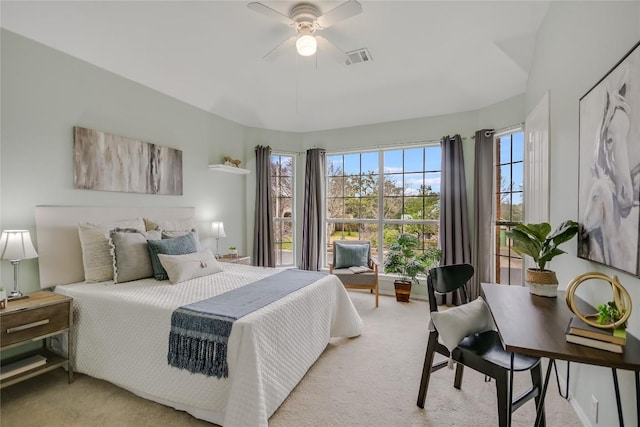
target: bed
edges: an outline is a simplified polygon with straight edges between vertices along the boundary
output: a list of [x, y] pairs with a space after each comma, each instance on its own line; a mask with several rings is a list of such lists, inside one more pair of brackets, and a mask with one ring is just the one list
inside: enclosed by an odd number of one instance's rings
[[111, 281], [84, 283], [80, 242], [77, 236], [77, 222], [89, 220], [104, 223], [115, 219], [141, 217], [181, 218], [194, 216], [194, 208], [103, 208], [38, 206], [36, 210], [36, 219], [41, 287], [56, 287], [54, 291], [74, 298], [75, 348], [70, 350], [76, 371], [111, 382], [140, 396], [190, 413], [197, 418], [227, 427], [240, 426], [266, 426], [269, 419], [325, 349], [331, 337], [356, 337], [362, 331], [362, 322], [341, 283], [334, 275], [324, 275], [318, 280], [286, 296], [235, 321], [229, 338], [227, 358], [229, 373], [227, 378], [219, 378], [192, 373], [167, 365], [168, 338], [172, 312], [179, 307], [217, 295], [275, 274], [282, 270], [220, 262], [223, 272], [188, 280], [174, 285], [151, 278], [116, 284]]

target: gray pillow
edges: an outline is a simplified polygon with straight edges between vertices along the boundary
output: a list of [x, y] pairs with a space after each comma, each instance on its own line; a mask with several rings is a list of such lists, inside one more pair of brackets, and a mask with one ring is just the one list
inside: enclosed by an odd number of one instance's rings
[[191, 230], [175, 230], [173, 231], [161, 230], [162, 234], [162, 239], [168, 239], [183, 236], [190, 233], [193, 234], [198, 250], [202, 249], [201, 247], [197, 230], [195, 228]]
[[183, 255], [197, 252], [197, 244], [193, 233], [189, 233], [185, 235], [169, 239], [153, 240], [148, 240], [147, 244], [153, 270], [153, 277], [158, 280], [168, 280], [169, 278], [158, 257], [158, 254], [175, 255]]
[[116, 228], [110, 232], [110, 238], [109, 242], [113, 253], [113, 268], [114, 282], [119, 283], [151, 277], [153, 276], [153, 270], [149, 253], [147, 246], [147, 239], [161, 239], [161, 231], [155, 231], [141, 232], [134, 229], [124, 229]]
[[367, 266], [368, 264], [369, 244], [342, 244], [337, 242], [335, 243], [336, 257], [336, 265], [333, 267], [337, 269], [344, 268], [348, 268], [354, 266]]

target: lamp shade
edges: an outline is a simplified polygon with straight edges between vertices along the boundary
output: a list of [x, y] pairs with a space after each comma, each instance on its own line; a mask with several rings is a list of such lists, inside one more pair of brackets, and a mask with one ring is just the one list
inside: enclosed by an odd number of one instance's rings
[[309, 34], [303, 34], [298, 37], [296, 41], [296, 48], [298, 53], [302, 56], [310, 56], [315, 54], [317, 49], [317, 41], [313, 35]]
[[216, 238], [225, 238], [226, 236], [224, 229], [223, 222], [221, 221], [213, 221], [212, 224], [211, 229], [212, 227], [213, 236]]
[[37, 253], [34, 247], [28, 230], [4, 230], [0, 238], [0, 259], [13, 261], [18, 260], [36, 258], [38, 257]]

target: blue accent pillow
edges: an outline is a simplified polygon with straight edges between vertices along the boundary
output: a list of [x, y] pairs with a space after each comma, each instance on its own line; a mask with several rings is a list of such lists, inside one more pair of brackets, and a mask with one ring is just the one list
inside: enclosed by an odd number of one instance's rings
[[335, 243], [336, 257], [336, 265], [333, 267], [337, 269], [342, 268], [348, 268], [354, 266], [368, 266], [369, 256], [369, 244], [342, 244], [337, 242]]
[[151, 260], [153, 271], [153, 275], [156, 280], [168, 280], [169, 278], [158, 257], [158, 254], [175, 255], [183, 255], [197, 252], [197, 244], [193, 233], [189, 233], [185, 235], [173, 238], [158, 240], [148, 240], [147, 245]]

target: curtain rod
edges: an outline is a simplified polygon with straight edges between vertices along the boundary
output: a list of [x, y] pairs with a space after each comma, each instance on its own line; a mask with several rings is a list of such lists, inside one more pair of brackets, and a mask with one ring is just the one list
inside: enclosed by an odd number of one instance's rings
[[[441, 142], [442, 138], [436, 139], [428, 139], [412, 141], [396, 142], [397, 143], [380, 144], [372, 146], [350, 147], [346, 148], [326, 149], [327, 153], [335, 152], [346, 153], [355, 152], [370, 151], [394, 147], [410, 147], [416, 145], [421, 145], [433, 143], [437, 143]], [[466, 140], [468, 137], [461, 137], [462, 140]]]
[[[521, 123], [516, 124], [501, 128], [497, 129], [491, 129], [486, 132], [486, 134], [499, 134], [504, 133], [511, 130], [519, 128], [524, 127], [525, 122], [521, 122]], [[471, 135], [471, 139], [475, 139], [475, 135], [473, 135], [472, 137]], [[491, 135], [487, 135], [485, 136], [489, 136]]]

